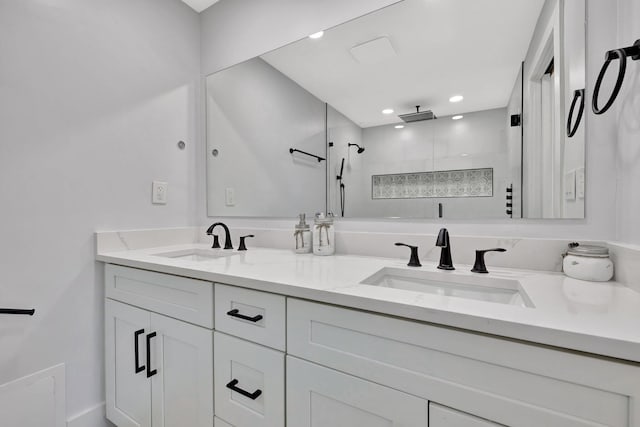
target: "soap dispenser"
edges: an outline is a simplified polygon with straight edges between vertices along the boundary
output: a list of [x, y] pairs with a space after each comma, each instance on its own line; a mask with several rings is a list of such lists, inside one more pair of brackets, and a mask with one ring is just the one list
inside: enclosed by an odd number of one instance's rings
[[306, 222], [306, 215], [302, 212], [299, 216], [299, 223], [295, 227], [294, 238], [295, 236], [295, 252], [300, 254], [311, 253], [312, 251], [312, 235], [310, 227]]
[[334, 237], [335, 233], [333, 223], [333, 214], [331, 213], [323, 214], [325, 213], [317, 213], [315, 217], [313, 236], [313, 254], [322, 256], [329, 255], [333, 255], [335, 251], [335, 241]]

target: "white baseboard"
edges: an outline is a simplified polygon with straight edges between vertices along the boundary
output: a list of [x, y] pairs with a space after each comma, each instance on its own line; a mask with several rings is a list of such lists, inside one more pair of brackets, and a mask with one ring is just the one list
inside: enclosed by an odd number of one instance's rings
[[67, 422], [67, 427], [113, 427], [113, 424], [108, 421], [105, 417], [105, 404], [104, 402], [79, 413], [69, 418]]

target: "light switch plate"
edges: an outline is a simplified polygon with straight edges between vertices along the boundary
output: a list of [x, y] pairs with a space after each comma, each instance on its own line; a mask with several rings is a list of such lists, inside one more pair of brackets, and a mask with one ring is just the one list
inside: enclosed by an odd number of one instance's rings
[[576, 195], [578, 199], [584, 199], [585, 197], [585, 171], [584, 167], [582, 168], [576, 169]]
[[235, 206], [235, 192], [234, 188], [226, 188], [225, 193], [225, 202], [226, 206]]
[[153, 181], [152, 186], [152, 204], [167, 204], [167, 197], [168, 183], [159, 181]]

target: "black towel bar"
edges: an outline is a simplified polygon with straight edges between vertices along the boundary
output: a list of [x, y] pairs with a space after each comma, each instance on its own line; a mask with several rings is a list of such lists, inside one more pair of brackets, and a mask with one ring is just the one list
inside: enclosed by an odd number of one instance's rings
[[[613, 104], [619, 93], [623, 83], [626, 71], [627, 59], [630, 56], [632, 60], [640, 60], [640, 39], [635, 42], [633, 46], [608, 51], [605, 56], [605, 62], [602, 67], [598, 76], [594, 90], [592, 101], [592, 108], [594, 113], [598, 115], [605, 113]], [[602, 108], [598, 108], [598, 101], [600, 89], [605, 75], [611, 62], [617, 59], [619, 60], [618, 76], [613, 91], [608, 100]]]
[[16, 309], [4, 308], [0, 308], [0, 314], [24, 315], [26, 315], [33, 316], [35, 312], [35, 309]]
[[300, 153], [317, 159], [318, 163], [319, 162], [326, 160], [325, 158], [319, 156], [300, 150], [292, 148], [290, 148], [289, 151], [292, 155], [294, 152], [298, 152]]

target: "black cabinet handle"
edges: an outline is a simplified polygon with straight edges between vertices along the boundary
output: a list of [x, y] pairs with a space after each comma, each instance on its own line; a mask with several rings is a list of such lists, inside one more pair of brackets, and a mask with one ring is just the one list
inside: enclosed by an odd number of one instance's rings
[[137, 374], [145, 370], [145, 366], [140, 366], [139, 361], [139, 336], [144, 333], [144, 329], [141, 329], [134, 332], [134, 349], [135, 369], [135, 373]]
[[236, 386], [240, 382], [236, 379], [234, 379], [226, 385], [226, 387], [252, 400], [256, 399], [262, 394], [262, 390], [258, 389], [252, 393], [250, 393]]
[[253, 322], [257, 322], [263, 319], [263, 315], [257, 315], [253, 317], [251, 317], [240, 314], [238, 309], [234, 309], [227, 312], [227, 316], [235, 317], [240, 319], [249, 321]]
[[24, 315], [28, 315], [33, 316], [35, 312], [35, 309], [16, 309], [4, 308], [0, 308], [0, 314]]
[[147, 378], [149, 378], [157, 374], [157, 370], [151, 370], [151, 347], [150, 343], [152, 338], [156, 337], [156, 332], [152, 332], [146, 336], [147, 353], [146, 354], [146, 365], [147, 375], [146, 373]]

